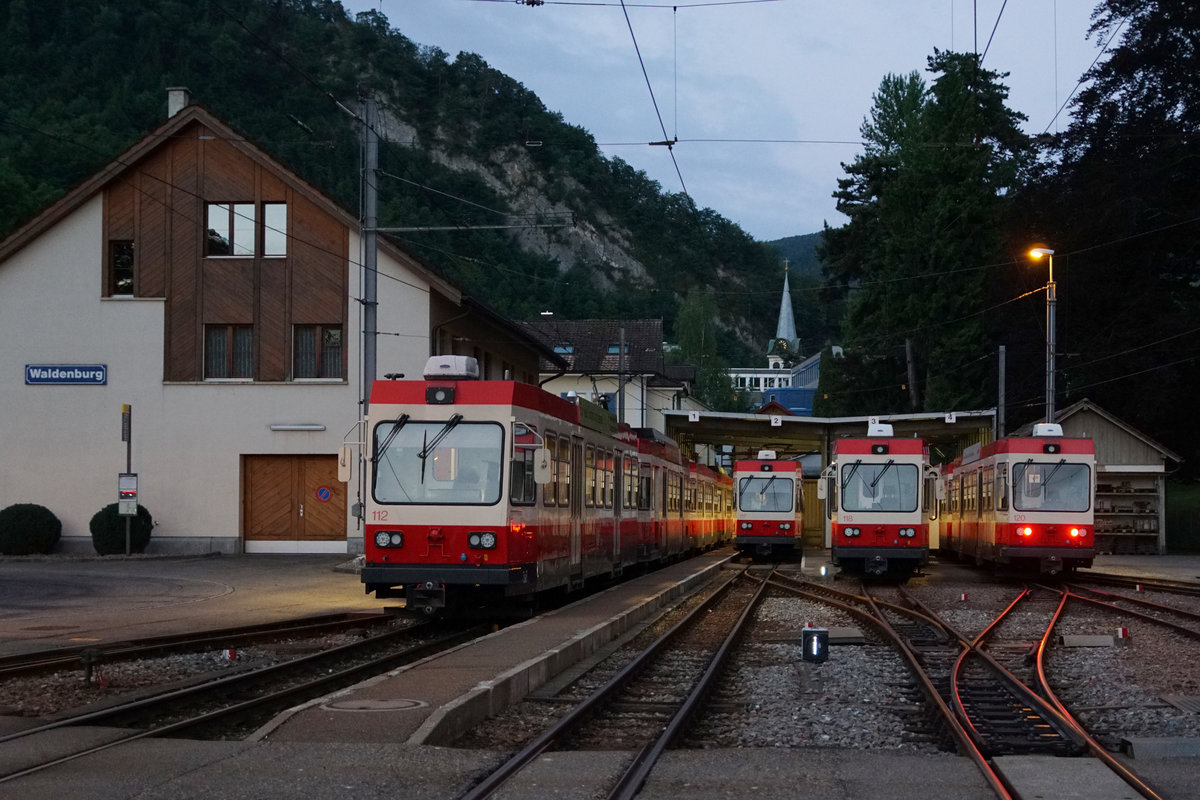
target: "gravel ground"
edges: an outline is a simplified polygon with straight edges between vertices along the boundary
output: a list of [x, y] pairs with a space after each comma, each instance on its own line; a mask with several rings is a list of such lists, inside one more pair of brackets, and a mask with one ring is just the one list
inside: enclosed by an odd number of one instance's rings
[[83, 669], [65, 670], [39, 675], [22, 676], [0, 681], [0, 715], [31, 717], [55, 715], [65, 711], [107, 704], [119, 698], [159, 691], [200, 681], [215, 679], [234, 672], [263, 667], [363, 639], [359, 633], [351, 632], [225, 650], [185, 653], [131, 661], [117, 661], [95, 665], [89, 682]]
[[[1180, 710], [1162, 700], [1164, 695], [1200, 696], [1200, 640], [1170, 631], [1158, 625], [1073, 600], [1067, 604], [1046, 654], [1045, 669], [1057, 696], [1103, 744], [1115, 751], [1124, 737], [1200, 737], [1200, 714]], [[961, 633], [973, 636], [983, 629], [998, 611], [1020, 593], [1016, 587], [927, 585], [911, 592], [958, 627]], [[1042, 636], [1037, 622], [1045, 616], [1032, 609], [1001, 630], [1005, 639], [1035, 642]], [[1114, 635], [1119, 626], [1129, 628], [1131, 636], [1126, 643], [1100, 647], [1063, 647], [1061, 635]], [[1195, 599], [1156, 592], [1153, 601], [1194, 610]], [[1036, 607], [1040, 609], [1049, 604], [1038, 600]], [[960, 598], [965, 591], [968, 595], [966, 602]]]

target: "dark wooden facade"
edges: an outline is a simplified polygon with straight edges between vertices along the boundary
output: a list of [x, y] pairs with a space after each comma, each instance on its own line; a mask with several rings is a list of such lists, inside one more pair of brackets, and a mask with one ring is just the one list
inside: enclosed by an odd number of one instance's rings
[[[203, 381], [204, 326], [217, 324], [254, 326], [254, 381], [288, 381], [291, 377], [292, 330], [296, 324], [335, 325], [347, 330], [348, 260], [349, 231], [346, 225], [266, 166], [231, 144], [223, 133], [196, 120], [180, 130], [104, 188], [104, 234], [106, 242], [102, 294], [110, 295], [112, 284], [112, 241], [133, 241], [134, 295], [166, 299], [164, 381]], [[260, 214], [264, 203], [285, 203], [287, 208], [287, 250], [285, 256], [264, 256], [258, 247], [253, 256], [205, 256], [207, 203], [253, 203]], [[347, 375], [344, 362], [340, 374]]]

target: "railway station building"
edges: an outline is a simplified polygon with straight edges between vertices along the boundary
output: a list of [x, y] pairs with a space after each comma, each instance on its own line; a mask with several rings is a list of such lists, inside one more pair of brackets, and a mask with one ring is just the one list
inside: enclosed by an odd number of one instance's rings
[[[353, 511], [360, 488], [338, 482], [336, 460], [342, 441], [357, 441], [363, 394], [361, 284], [364, 244], [358, 219], [178, 90], [170, 90], [166, 122], [0, 243], [0, 470], [0, 507], [32, 502], [49, 508], [63, 522], [62, 552], [93, 552], [88, 522], [97, 511], [118, 499], [118, 475], [137, 473], [139, 501], [156, 520], [149, 551], [163, 553], [275, 553], [362, 552], [362, 530]], [[429, 355], [454, 354], [476, 357], [484, 379], [510, 378], [537, 384], [541, 359], [560, 360], [526, 329], [491, 310], [382, 235], [378, 247], [377, 376], [393, 373], [419, 378]]]

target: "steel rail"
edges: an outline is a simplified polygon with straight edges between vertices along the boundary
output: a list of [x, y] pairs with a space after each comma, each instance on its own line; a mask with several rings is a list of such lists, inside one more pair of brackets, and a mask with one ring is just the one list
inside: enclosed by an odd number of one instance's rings
[[[1146, 620], [1159, 623], [1196, 637], [1200, 637], [1200, 631], [1162, 619], [1135, 609], [1127, 609], [1116, 606], [1115, 602], [1126, 602], [1189, 619], [1200, 621], [1200, 613], [1173, 607], [1147, 600], [1080, 586], [1068, 585], [1068, 589], [1075, 598], [1114, 609], [1120, 613], [1127, 614]], [[1110, 600], [1099, 600], [1082, 595], [1078, 590], [1108, 598]]]
[[[987, 785], [1002, 800], [1014, 800], [1014, 796], [972, 740], [938, 690], [918, 658], [886, 621], [863, 609], [826, 596], [825, 591], [843, 595], [850, 594], [820, 586], [820, 591], [813, 591], [773, 581], [774, 585], [794, 594], [838, 607], [874, 626], [883, 632], [899, 650], [909, 666], [928, 702], [936, 708], [950, 733], [959, 754], [968, 757], [980, 772]], [[848, 595], [862, 601], [866, 600], [856, 595]]]
[[608, 796], [609, 800], [631, 800], [638, 794], [656, 763], [664, 752], [688, 726], [704, 700], [708, 695], [725, 665], [732, 650], [740, 641], [749, 625], [749, 621], [765, 596], [773, 569], [761, 583], [699, 680], [657, 739], [647, 744], [635, 757]]
[[1087, 742], [1090, 752], [1105, 764], [1132, 788], [1148, 800], [1165, 800], [1157, 793], [1138, 776], [1115, 758], [1089, 734], [1082, 724], [1074, 718], [1052, 689], [1045, 672], [1044, 655], [1054, 629], [1069, 599], [1077, 596], [1068, 591], [1062, 591], [1058, 607], [1038, 645], [1036, 660], [1039, 689], [1047, 699], [1076, 729], [1082, 738]]
[[[61, 718], [45, 724], [0, 736], [0, 743], [60, 728], [105, 722], [133, 713], [153, 713], [154, 709], [208, 693], [233, 688], [274, 675], [302, 668], [322, 660], [340, 657], [362, 648], [384, 643], [391, 639], [405, 637], [433, 623], [424, 623], [418, 626], [390, 632], [363, 640], [266, 666], [262, 668], [221, 677], [186, 687], [159, 693], [107, 708]], [[424, 643], [322, 677], [276, 693], [268, 693], [249, 702], [253, 704], [264, 704], [289, 693], [294, 694], [311, 688], [345, 679], [359, 673], [378, 667], [380, 663], [403, 659], [414, 653], [445, 645], [449, 641], [479, 634], [483, 626], [476, 626], [464, 632], [459, 632]], [[221, 714], [222, 709], [209, 714]]]
[[307, 617], [277, 622], [149, 637], [138, 639], [37, 651], [0, 657], [0, 679], [24, 674], [85, 666], [88, 659], [111, 661], [119, 659], [144, 658], [156, 653], [164, 654], [208, 647], [219, 649], [289, 637], [378, 624], [395, 619], [394, 615], [384, 612], [344, 613]]
[[683, 631], [724, 596], [744, 569], [730, 575], [716, 591], [693, 609], [608, 681], [570, 711], [549, 729], [524, 746], [474, 786], [459, 796], [459, 800], [480, 800], [489, 796], [541, 754], [577, 728], [596, 709], [623, 688], [644, 667]]
[[1074, 582], [1090, 582], [1113, 586], [1125, 586], [1132, 587], [1137, 585], [1161, 591], [1187, 595], [1200, 595], [1200, 583], [1187, 581], [1178, 581], [1160, 578], [1148, 577], [1144, 578], [1102, 573], [1093, 573], [1089, 571], [1085, 574], [1076, 572]]

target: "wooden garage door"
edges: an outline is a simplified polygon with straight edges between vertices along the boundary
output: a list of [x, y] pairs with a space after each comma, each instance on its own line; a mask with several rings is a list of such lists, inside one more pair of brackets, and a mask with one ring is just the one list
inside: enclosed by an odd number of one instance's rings
[[336, 456], [309, 456], [245, 456], [243, 460], [244, 536], [247, 541], [344, 541], [346, 537], [346, 486], [337, 480]]

